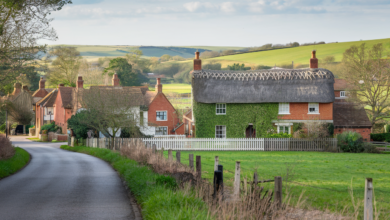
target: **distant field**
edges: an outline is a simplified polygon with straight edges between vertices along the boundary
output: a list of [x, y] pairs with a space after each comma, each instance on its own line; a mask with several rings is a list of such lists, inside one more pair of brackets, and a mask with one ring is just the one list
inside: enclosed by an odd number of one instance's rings
[[[352, 185], [355, 201], [364, 199], [364, 190], [365, 178], [369, 177], [373, 178], [375, 195], [378, 208], [389, 217], [390, 213], [390, 185], [388, 184], [390, 180], [390, 166], [387, 165], [390, 158], [390, 154], [342, 153], [312, 152], [284, 152], [236, 151], [229, 152], [213, 151], [181, 151], [181, 162], [188, 165], [188, 154], [201, 155], [202, 167], [202, 177], [213, 181], [214, 156], [219, 156], [219, 164], [223, 165], [224, 169], [224, 182], [227, 186], [232, 187], [233, 183], [235, 167], [235, 161], [240, 161], [241, 171], [241, 181], [246, 177], [251, 181], [253, 180], [253, 171], [257, 169], [260, 180], [272, 179], [276, 176], [281, 176], [284, 178], [283, 187], [285, 191], [289, 187], [294, 196], [299, 196], [304, 190], [304, 198], [308, 198], [306, 204], [317, 209], [328, 209], [334, 211], [342, 211], [344, 207], [352, 207], [351, 197], [349, 191]], [[274, 183], [265, 183], [261, 185], [269, 189], [273, 189]], [[290, 183], [285, 182], [287, 173], [289, 174]], [[291, 202], [296, 202], [297, 198], [293, 197]], [[383, 216], [380, 219], [389, 219]], [[167, 151], [163, 152], [167, 157]], [[286, 171], [289, 167], [290, 171]]]
[[[191, 93], [191, 85], [189, 84], [163, 84], [163, 91], [165, 94], [172, 93]], [[154, 86], [152, 86], [148, 89], [153, 91], [155, 90]]]
[[344, 51], [353, 45], [359, 45], [365, 43], [369, 46], [379, 43], [383, 43], [386, 48], [390, 49], [390, 38], [385, 39], [362, 41], [335, 43], [325, 44], [305, 46], [283, 49], [248, 53], [212, 58], [206, 60], [213, 60], [222, 63], [224, 68], [228, 65], [235, 62], [244, 63], [249, 66], [251, 65], [260, 65], [275, 66], [273, 65], [279, 66], [282, 64], [291, 64], [292, 60], [296, 64], [308, 64], [311, 54], [312, 49], [317, 51], [317, 58], [321, 59], [327, 56], [331, 55], [335, 56], [336, 62], [341, 61]]

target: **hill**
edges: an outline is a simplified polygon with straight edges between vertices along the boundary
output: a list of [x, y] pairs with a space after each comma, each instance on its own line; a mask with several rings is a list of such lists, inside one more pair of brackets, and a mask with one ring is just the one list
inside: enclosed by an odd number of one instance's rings
[[295, 64], [308, 64], [312, 50], [317, 50], [317, 58], [321, 60], [323, 58], [331, 55], [335, 56], [335, 61], [340, 62], [343, 54], [346, 49], [353, 45], [359, 45], [366, 42], [366, 45], [371, 46], [378, 43], [383, 43], [386, 48], [390, 49], [390, 38], [386, 39], [371, 40], [361, 41], [333, 43], [304, 46], [282, 49], [271, 50], [267, 51], [251, 52], [241, 54], [217, 57], [206, 60], [221, 62], [223, 68], [232, 63], [244, 63], [249, 66], [254, 65], [279, 66], [283, 64], [291, 64], [292, 60]]

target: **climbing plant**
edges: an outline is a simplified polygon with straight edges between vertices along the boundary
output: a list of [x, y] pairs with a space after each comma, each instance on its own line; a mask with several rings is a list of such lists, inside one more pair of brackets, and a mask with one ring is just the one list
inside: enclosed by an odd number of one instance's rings
[[255, 130], [256, 128], [256, 137], [266, 137], [269, 132], [275, 130], [272, 121], [277, 120], [278, 112], [278, 103], [258, 103], [254, 104], [250, 103], [240, 104], [226, 104], [226, 115], [216, 115], [216, 104], [212, 104], [198, 103], [194, 101], [193, 106], [194, 115], [196, 123], [196, 137], [201, 138], [215, 138], [215, 125], [222, 125], [226, 126], [226, 134], [227, 138], [245, 138], [245, 132], [249, 124], [252, 123]]

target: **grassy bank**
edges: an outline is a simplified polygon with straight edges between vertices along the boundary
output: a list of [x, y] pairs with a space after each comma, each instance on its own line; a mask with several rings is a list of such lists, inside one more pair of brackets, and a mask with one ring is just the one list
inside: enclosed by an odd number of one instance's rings
[[16, 146], [14, 156], [8, 159], [4, 160], [0, 160], [0, 179], [8, 176], [18, 171], [24, 167], [29, 161], [30, 160], [30, 156], [28, 152], [21, 148], [17, 147]]
[[[390, 158], [390, 154], [367, 154], [312, 152], [263, 152], [245, 151], [237, 152], [215, 151], [195, 151], [197, 152], [181, 151], [181, 162], [188, 165], [188, 154], [201, 155], [202, 169], [202, 177], [211, 180], [212, 182], [215, 156], [219, 156], [219, 164], [223, 165], [224, 169], [224, 183], [228, 186], [232, 186], [235, 168], [235, 161], [240, 161], [241, 171], [241, 180], [247, 177], [249, 181], [253, 179], [253, 173], [256, 168], [259, 176], [259, 180], [272, 179], [276, 176], [282, 176], [284, 180], [288, 179], [291, 183], [283, 182], [284, 189], [290, 188], [290, 192], [297, 196], [304, 190], [309, 206], [320, 209], [329, 209], [333, 211], [341, 211], [345, 207], [353, 207], [349, 190], [353, 187], [353, 192], [355, 201], [364, 199], [364, 192], [365, 178], [370, 177], [374, 180], [375, 199], [378, 207], [385, 213], [390, 213], [390, 185], [388, 184], [390, 180], [390, 167], [388, 162]], [[266, 183], [261, 186], [273, 189], [275, 183]], [[167, 152], [164, 153], [167, 158]]]
[[208, 213], [206, 204], [200, 199], [195, 198], [193, 194], [189, 192], [185, 193], [181, 191], [168, 188], [164, 186], [155, 184], [156, 179], [160, 176], [152, 171], [149, 167], [141, 166], [136, 162], [122, 156], [118, 153], [107, 149], [101, 149], [85, 147], [70, 147], [66, 145], [62, 145], [61, 148], [67, 150], [81, 153], [85, 153], [102, 159], [111, 164], [114, 169], [118, 171], [128, 184], [129, 188], [142, 208], [142, 215], [144, 219], [208, 219]]

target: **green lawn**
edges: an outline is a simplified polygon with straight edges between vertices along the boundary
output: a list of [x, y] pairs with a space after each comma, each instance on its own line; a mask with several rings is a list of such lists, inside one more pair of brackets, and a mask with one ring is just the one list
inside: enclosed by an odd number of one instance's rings
[[21, 148], [17, 147], [16, 146], [14, 156], [6, 160], [0, 160], [0, 179], [8, 176], [18, 171], [24, 167], [29, 161], [30, 160], [30, 156], [28, 152]]
[[335, 56], [336, 62], [340, 62], [343, 54], [346, 49], [353, 45], [359, 45], [365, 42], [367, 46], [371, 46], [378, 43], [383, 43], [388, 50], [390, 47], [390, 38], [387, 39], [369, 40], [364, 41], [346, 42], [335, 43], [315, 45], [297, 47], [293, 48], [273, 50], [240, 54], [236, 55], [225, 56], [213, 58], [207, 60], [216, 60], [218, 61], [222, 60], [227, 61], [232, 61], [242, 63], [249, 63], [253, 64], [260, 65], [274, 66], [275, 64], [278, 66], [282, 64], [291, 64], [292, 60], [296, 64], [309, 64], [309, 60], [311, 55], [311, 50], [317, 50], [317, 58], [321, 59], [327, 56], [331, 55]]
[[[202, 151], [193, 152], [181, 151], [182, 163], [188, 164], [188, 154], [201, 155], [202, 167], [202, 177], [212, 180], [213, 176], [213, 171], [214, 157], [219, 155], [219, 164], [224, 165], [224, 181], [227, 186], [232, 186], [232, 182], [234, 177], [235, 161], [241, 161], [241, 180], [246, 177], [252, 180], [254, 169], [258, 170], [259, 179], [272, 179], [276, 176], [281, 176], [285, 178], [287, 172], [287, 168], [293, 168], [293, 179], [294, 183], [289, 183], [294, 196], [298, 196], [303, 190], [308, 200], [308, 205], [319, 209], [342, 210], [344, 206], [352, 206], [351, 199], [348, 190], [352, 183], [355, 199], [363, 199], [364, 195], [364, 191], [365, 177], [373, 177], [375, 194], [378, 203], [378, 207], [383, 208], [386, 212], [390, 212], [390, 175], [389, 154], [366, 154], [311, 152], [256, 152], [252, 151], [244, 152], [232, 152], [210, 151], [206, 152]], [[273, 188], [273, 183], [266, 183], [262, 186]], [[283, 185], [285, 190], [287, 185], [284, 181]], [[168, 152], [164, 152], [166, 156]]]

